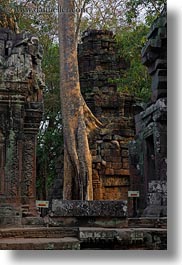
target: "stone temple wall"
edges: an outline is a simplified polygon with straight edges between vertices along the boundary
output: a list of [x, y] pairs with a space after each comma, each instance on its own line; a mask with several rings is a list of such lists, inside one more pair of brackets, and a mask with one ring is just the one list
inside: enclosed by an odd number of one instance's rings
[[134, 106], [135, 100], [132, 96], [117, 91], [117, 85], [112, 81], [123, 75], [127, 67], [125, 60], [118, 55], [116, 44], [113, 33], [109, 31], [93, 30], [85, 32], [82, 39], [82, 44], [79, 45], [78, 53], [81, 89], [83, 95], [88, 105], [94, 114], [105, 126], [90, 137], [90, 145], [93, 161], [93, 182], [94, 200], [127, 200], [128, 196], [128, 190], [130, 183], [129, 165], [128, 142], [133, 139], [135, 131], [134, 124], [134, 115], [135, 111]]
[[[147, 105], [146, 109], [135, 116], [136, 133], [135, 140], [129, 145], [130, 161], [131, 185], [131, 190], [140, 190], [140, 197], [137, 202], [138, 214], [142, 214], [148, 216], [166, 216], [167, 204], [167, 125], [167, 23], [166, 10], [164, 10], [159, 18], [154, 22], [148, 35], [148, 40], [142, 51], [142, 62], [148, 69], [148, 71], [152, 78], [152, 86], [151, 84], [152, 93], [151, 102]], [[130, 200], [130, 209], [133, 209], [132, 202]], [[129, 213], [133, 216], [133, 210]]]
[[[42, 89], [44, 86], [44, 77], [41, 69], [42, 49], [37, 38], [28, 33], [23, 33], [17, 34], [7, 29], [0, 28], [0, 218], [2, 213], [4, 217], [8, 214], [10, 220], [10, 213], [16, 213], [16, 217], [18, 216], [17, 212], [27, 214], [34, 214], [35, 210], [36, 182], [35, 184], [36, 174], [36, 139], [43, 111], [42, 94]], [[4, 210], [7, 209], [8, 213]]]

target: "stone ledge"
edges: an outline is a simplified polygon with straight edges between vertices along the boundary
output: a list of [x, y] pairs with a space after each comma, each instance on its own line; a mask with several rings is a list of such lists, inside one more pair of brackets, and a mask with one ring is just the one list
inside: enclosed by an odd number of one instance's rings
[[1, 239], [0, 245], [0, 249], [3, 250], [80, 250], [80, 243], [78, 239], [73, 237], [66, 237], [62, 238], [17, 238], [19, 239], [13, 238]]
[[138, 218], [128, 218], [128, 227], [131, 228], [158, 228], [167, 229], [167, 218], [165, 217], [160, 217], [162, 218], [156, 217], [140, 217]]
[[94, 247], [100, 249], [103, 247], [103, 249], [124, 250], [167, 250], [167, 230], [165, 229], [140, 228], [116, 229], [94, 228], [87, 228], [79, 227], [79, 237], [81, 249], [91, 249]]
[[71, 227], [92, 227], [113, 228], [127, 228], [128, 226], [128, 220], [127, 218], [119, 217], [91, 217], [87, 216], [77, 217], [68, 217], [54, 216], [49, 218], [49, 227], [60, 227], [58, 228], [64, 227], [62, 228]]
[[56, 238], [73, 237], [77, 237], [78, 233], [78, 228], [72, 227], [53, 227], [49, 228], [37, 226], [38, 227], [17, 227], [11, 228], [13, 227], [5, 228], [0, 228], [0, 242], [2, 239], [13, 238], [37, 238]]
[[52, 211], [54, 216], [70, 216], [74, 217], [88, 216], [92, 217], [93, 216], [98, 217], [96, 216], [105, 217], [121, 217], [126, 218], [127, 216], [127, 201], [81, 201], [77, 200], [67, 201], [57, 200], [53, 200], [52, 203]]

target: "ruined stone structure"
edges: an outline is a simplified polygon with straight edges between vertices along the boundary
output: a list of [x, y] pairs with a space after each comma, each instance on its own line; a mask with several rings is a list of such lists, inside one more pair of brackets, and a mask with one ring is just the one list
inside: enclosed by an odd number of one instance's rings
[[[42, 89], [44, 85], [41, 67], [42, 50], [36, 38], [27, 33], [16, 34], [8, 30], [0, 29], [0, 249], [43, 250], [68, 250], [97, 249], [132, 250], [136, 249], [149, 250], [167, 250], [167, 218], [158, 216], [166, 216], [166, 75], [166, 18], [164, 13], [161, 18], [155, 22], [149, 35], [149, 41], [143, 51], [143, 62], [148, 66], [153, 82], [152, 102], [140, 113], [135, 118], [136, 124], [134, 124], [133, 116], [136, 112], [135, 99], [129, 95], [117, 92], [117, 86], [112, 81], [123, 73], [126, 67], [124, 60], [117, 56], [114, 38], [111, 32], [105, 31], [87, 31], [79, 48], [80, 80], [82, 91], [87, 102], [93, 112], [105, 126], [90, 136], [90, 144], [93, 160], [93, 175], [94, 201], [61, 201], [61, 192], [54, 194], [49, 214], [43, 218], [35, 215], [35, 188], [36, 166], [35, 157], [36, 137], [42, 115]], [[128, 199], [129, 201], [130, 213], [133, 217], [133, 201], [128, 198], [128, 190], [140, 190], [140, 197], [136, 205], [142, 214], [151, 217], [128, 218]], [[59, 174], [61, 174], [61, 163], [59, 163]], [[61, 180], [58, 187], [55, 183], [55, 188], [61, 187]], [[8, 224], [12, 227], [2, 227]], [[136, 135], [134, 141], [135, 129], [136, 125]], [[24, 216], [20, 218], [23, 210]]]
[[80, 77], [81, 91], [88, 105], [94, 114], [104, 125], [102, 129], [90, 138], [90, 145], [93, 161], [93, 178], [94, 200], [127, 200], [128, 194], [128, 189], [130, 184], [128, 154], [128, 142], [134, 138], [134, 109], [133, 105], [135, 100], [132, 96], [117, 91], [117, 86], [114, 80], [121, 76], [127, 67], [125, 60], [118, 55], [116, 44], [113, 33], [109, 31], [93, 30], [85, 32], [82, 39], [82, 44], [79, 45], [78, 53]]
[[[130, 156], [131, 189], [140, 191], [140, 198], [138, 198], [137, 207], [138, 214], [141, 214], [147, 216], [166, 216], [167, 204], [167, 175], [166, 177], [167, 167], [166, 161], [167, 153], [167, 24], [166, 11], [164, 10], [159, 18], [154, 22], [148, 35], [148, 40], [142, 51], [142, 63], [148, 67], [148, 71], [152, 78], [152, 94], [151, 101], [142, 112], [135, 116], [136, 132], [135, 140], [131, 143], [129, 148]], [[133, 208], [131, 200], [130, 202], [130, 207]], [[131, 210], [131, 216], [133, 213]]]
[[36, 186], [36, 139], [42, 115], [43, 108], [42, 97], [42, 89], [44, 86], [43, 76], [41, 68], [42, 50], [37, 38], [28, 33], [17, 34], [7, 29], [1, 28], [0, 31], [0, 219], [4, 218], [4, 222], [15, 222], [22, 211], [25, 214], [35, 214]]

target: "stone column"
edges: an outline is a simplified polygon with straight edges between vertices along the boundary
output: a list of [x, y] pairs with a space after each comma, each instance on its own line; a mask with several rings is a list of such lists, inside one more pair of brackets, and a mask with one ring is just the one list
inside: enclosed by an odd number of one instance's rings
[[26, 208], [26, 206], [28, 211], [35, 207], [36, 193], [35, 183], [36, 179], [36, 174], [35, 170], [36, 168], [35, 161], [36, 161], [35, 156], [36, 158], [35, 148], [36, 144], [35, 143], [35, 135], [30, 133], [25, 133], [23, 147], [23, 156], [24, 158], [22, 167], [23, 171], [21, 183], [21, 199], [22, 205], [25, 209]]
[[32, 102], [26, 105], [26, 110], [24, 126], [24, 138], [22, 151], [23, 157], [22, 171], [23, 171], [21, 183], [21, 201], [24, 213], [27, 215], [34, 215], [36, 212], [35, 206], [36, 194], [36, 151], [37, 135], [42, 115], [42, 103], [40, 102]]

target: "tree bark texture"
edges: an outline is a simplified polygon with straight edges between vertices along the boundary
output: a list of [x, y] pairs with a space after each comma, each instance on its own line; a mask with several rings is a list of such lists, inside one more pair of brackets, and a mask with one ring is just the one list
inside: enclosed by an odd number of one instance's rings
[[59, 30], [60, 52], [60, 91], [63, 122], [64, 144], [64, 178], [63, 199], [68, 200], [72, 200], [76, 199], [81, 200], [93, 200], [92, 175], [92, 158], [90, 152], [88, 140], [89, 132], [93, 130], [100, 125], [99, 121], [96, 119], [87, 106], [81, 94], [80, 89], [77, 53], [77, 42], [75, 38], [75, 28], [74, 0], [59, 0], [59, 5], [60, 9], [59, 16]]

